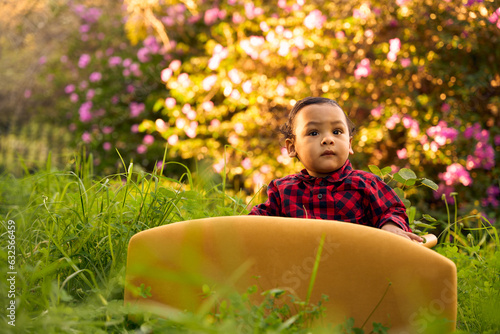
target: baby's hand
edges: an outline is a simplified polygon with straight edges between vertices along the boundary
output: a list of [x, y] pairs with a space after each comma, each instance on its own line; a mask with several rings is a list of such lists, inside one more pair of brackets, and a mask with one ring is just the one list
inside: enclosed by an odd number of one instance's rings
[[387, 222], [389, 223], [384, 224], [381, 229], [398, 235], [413, 241], [419, 242], [423, 242], [423, 238], [413, 233], [404, 231], [404, 230], [400, 228], [397, 224], [391, 222]]

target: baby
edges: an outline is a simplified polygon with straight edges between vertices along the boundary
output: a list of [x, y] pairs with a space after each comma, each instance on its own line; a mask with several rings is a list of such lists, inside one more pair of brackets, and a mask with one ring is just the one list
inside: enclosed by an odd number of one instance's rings
[[355, 126], [335, 101], [320, 97], [308, 97], [296, 103], [291, 112], [288, 120], [281, 130], [285, 137], [285, 144], [290, 157], [296, 157], [305, 167], [300, 173], [273, 180], [268, 187], [268, 198], [266, 202], [255, 206], [251, 211], [250, 215], [261, 215], [334, 220], [365, 225], [379, 228], [418, 242], [423, 242], [422, 238], [412, 233], [409, 227], [405, 207], [394, 191], [377, 176], [370, 173], [353, 169], [347, 156], [354, 153], [351, 145]]

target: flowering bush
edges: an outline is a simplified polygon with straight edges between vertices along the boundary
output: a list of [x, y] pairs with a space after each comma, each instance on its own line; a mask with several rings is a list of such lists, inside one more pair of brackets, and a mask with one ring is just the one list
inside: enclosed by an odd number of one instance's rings
[[[498, 123], [498, 108], [500, 96], [499, 52], [487, 46], [497, 44], [500, 37], [498, 10], [493, 1], [463, 1], [453, 0], [430, 2], [420, 0], [329, 2], [319, 5], [302, 0], [256, 1], [229, 0], [218, 2], [155, 1], [143, 2], [126, 1], [126, 8], [105, 11], [78, 5], [72, 7], [81, 22], [76, 42], [61, 59], [54, 73], [64, 73], [67, 82], [61, 88], [68, 97], [59, 104], [70, 120], [70, 129], [76, 133], [76, 141], [86, 143], [96, 154], [96, 164], [104, 170], [120, 161], [114, 149], [150, 169], [162, 157], [164, 145], [168, 143], [168, 159], [187, 160], [209, 159], [215, 172], [222, 172], [225, 164], [235, 186], [254, 192], [271, 179], [297, 170], [300, 166], [288, 157], [275, 131], [296, 101], [310, 95], [322, 95], [336, 100], [358, 125], [359, 131], [353, 143], [356, 154], [351, 159], [357, 168], [364, 168], [369, 164], [411, 167], [424, 177], [441, 181], [441, 191], [448, 193], [459, 189], [462, 203], [472, 203], [478, 198], [493, 211], [498, 200], [498, 183], [487, 189], [493, 179], [498, 181], [498, 145], [500, 138]], [[426, 202], [434, 205], [431, 197]]]

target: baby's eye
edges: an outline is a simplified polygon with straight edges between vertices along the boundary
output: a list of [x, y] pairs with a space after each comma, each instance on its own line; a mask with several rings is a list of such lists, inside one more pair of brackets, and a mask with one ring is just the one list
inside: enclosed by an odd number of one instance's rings
[[312, 131], [308, 133], [310, 134], [308, 135], [313, 136], [317, 136], [319, 134], [318, 131]]
[[338, 135], [342, 134], [342, 131], [338, 129], [334, 130], [333, 133], [334, 135]]

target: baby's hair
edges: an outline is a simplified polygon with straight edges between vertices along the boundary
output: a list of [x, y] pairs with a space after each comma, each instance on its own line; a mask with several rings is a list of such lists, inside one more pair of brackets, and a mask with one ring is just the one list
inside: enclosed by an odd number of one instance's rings
[[[309, 105], [318, 104], [328, 104], [337, 107], [343, 111], [337, 102], [331, 99], [326, 98], [322, 97], [307, 97], [297, 102], [292, 109], [289, 114], [288, 120], [280, 127], [280, 131], [285, 138], [286, 139], [294, 139], [294, 134], [293, 132], [294, 128], [294, 121], [296, 116], [301, 109]], [[349, 132], [349, 137], [353, 137], [356, 129], [355, 125], [344, 112]]]

